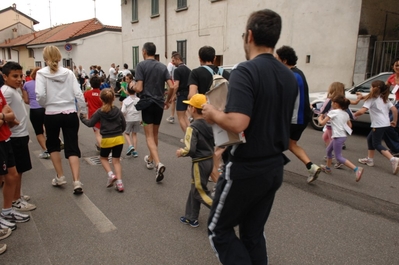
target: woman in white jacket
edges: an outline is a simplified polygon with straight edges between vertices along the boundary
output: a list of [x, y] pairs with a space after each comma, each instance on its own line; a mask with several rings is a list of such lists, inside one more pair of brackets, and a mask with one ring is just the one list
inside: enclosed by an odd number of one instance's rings
[[43, 57], [47, 66], [38, 71], [36, 77], [36, 97], [39, 104], [45, 108], [45, 125], [47, 136], [46, 145], [51, 159], [57, 174], [52, 181], [52, 186], [60, 186], [66, 184], [66, 182], [61, 162], [59, 133], [61, 128], [63, 134], [65, 146], [64, 148], [65, 156], [69, 161], [72, 173], [74, 188], [74, 194], [79, 194], [83, 193], [82, 185], [80, 181], [79, 170], [79, 160], [81, 153], [78, 144], [78, 139], [79, 121], [77, 113], [76, 102], [79, 109], [82, 113], [87, 113], [86, 106], [82, 92], [74, 74], [71, 70], [58, 66], [61, 59], [61, 54], [58, 48], [54, 46], [46, 46], [43, 51]]

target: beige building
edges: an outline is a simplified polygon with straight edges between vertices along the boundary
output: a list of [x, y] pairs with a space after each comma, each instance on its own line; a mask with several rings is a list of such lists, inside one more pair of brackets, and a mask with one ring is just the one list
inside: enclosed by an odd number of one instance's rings
[[298, 66], [306, 74], [311, 91], [320, 91], [327, 90], [329, 84], [335, 81], [343, 82], [349, 87], [352, 83], [363, 80], [370, 74], [375, 41], [398, 40], [396, 29], [399, 23], [399, 6], [396, 0], [340, 0], [330, 1], [326, 0], [284, 1], [276, 0], [272, 1], [210, 0], [122, 0], [122, 50], [124, 60], [134, 67], [142, 59], [141, 52], [142, 45], [149, 40], [157, 45], [157, 58], [166, 65], [170, 60], [170, 53], [175, 50], [182, 54], [187, 65], [191, 68], [199, 66], [198, 49], [205, 45], [213, 46], [217, 54], [217, 65], [232, 65], [245, 60], [242, 44], [242, 36], [248, 16], [255, 10], [269, 8], [279, 13], [283, 20], [283, 30], [277, 48], [283, 45], [293, 46], [298, 56]]

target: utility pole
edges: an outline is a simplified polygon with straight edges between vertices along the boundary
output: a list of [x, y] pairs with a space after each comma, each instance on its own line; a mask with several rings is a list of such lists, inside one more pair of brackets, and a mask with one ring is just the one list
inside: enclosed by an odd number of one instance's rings
[[96, 19], [96, 0], [93, 0], [94, 4], [94, 16]]
[[51, 14], [51, 1], [49, 0], [49, 13], [50, 25], [50, 29], [52, 27]]

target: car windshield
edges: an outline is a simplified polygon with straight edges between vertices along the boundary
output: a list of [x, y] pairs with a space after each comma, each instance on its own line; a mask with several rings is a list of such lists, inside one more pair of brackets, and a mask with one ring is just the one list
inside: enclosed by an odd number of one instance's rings
[[361, 83], [354, 87], [350, 89], [349, 89], [352, 94], [357, 93], [355, 92], [369, 93], [372, 82], [376, 80], [380, 80], [384, 82], [386, 82], [390, 75], [392, 75], [389, 73], [385, 73], [387, 74], [383, 74], [373, 77], [375, 78], [370, 79], [365, 82]]

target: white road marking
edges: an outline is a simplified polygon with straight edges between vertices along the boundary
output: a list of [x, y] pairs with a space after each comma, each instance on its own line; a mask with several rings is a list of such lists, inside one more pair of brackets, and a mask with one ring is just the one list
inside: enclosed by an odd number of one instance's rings
[[96, 206], [85, 194], [83, 194], [79, 196], [73, 196], [76, 198], [75, 202], [84, 213], [98, 230], [102, 233], [104, 233], [112, 231], [117, 229], [113, 224]]

